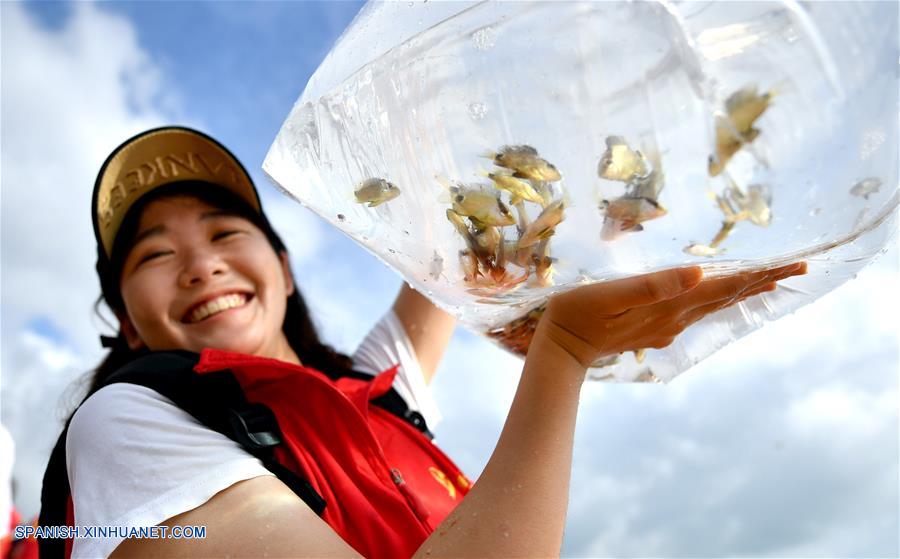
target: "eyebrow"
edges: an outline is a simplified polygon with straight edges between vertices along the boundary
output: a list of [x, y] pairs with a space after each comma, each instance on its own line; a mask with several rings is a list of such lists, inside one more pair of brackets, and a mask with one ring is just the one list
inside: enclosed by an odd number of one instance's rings
[[[166, 228], [164, 224], [160, 224], [140, 232], [136, 235], [131, 245], [136, 245], [147, 238], [153, 236], [161, 234], [165, 232]], [[205, 212], [199, 217], [198, 221], [204, 221], [221, 217], [241, 217], [240, 215], [232, 211], [218, 209], [206, 212]]]

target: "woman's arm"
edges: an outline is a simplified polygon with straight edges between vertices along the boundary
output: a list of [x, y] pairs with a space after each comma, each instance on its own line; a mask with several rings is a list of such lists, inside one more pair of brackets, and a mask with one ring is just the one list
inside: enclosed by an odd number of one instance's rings
[[565, 522], [578, 397], [588, 366], [600, 357], [645, 347], [666, 347], [676, 335], [701, 317], [758, 293], [774, 289], [773, 281], [805, 271], [805, 264], [766, 272], [744, 274], [701, 282], [700, 268], [667, 271], [623, 280], [583, 287], [552, 297], [532, 339], [519, 386], [499, 441], [485, 469], [468, 495], [418, 550], [416, 557], [546, 557], [559, 555]]
[[[534, 335], [516, 394], [499, 441], [485, 469], [468, 495], [418, 550], [415, 557], [500, 557], [525, 556], [544, 557], [558, 555], [565, 523], [577, 405], [587, 366], [599, 357], [646, 347], [666, 347], [679, 332], [703, 317], [743, 299], [775, 288], [775, 281], [806, 272], [804, 264], [702, 281], [699, 268], [673, 270], [580, 288], [552, 297]], [[115, 550], [114, 557], [140, 556], [177, 557], [221, 555], [242, 556], [284, 556], [349, 557], [358, 555], [280, 481], [270, 478], [254, 478], [231, 486], [200, 507], [168, 520], [167, 525], [207, 525], [207, 540], [126, 540]]]
[[393, 305], [393, 309], [409, 337], [422, 370], [426, 384], [431, 381], [449, 342], [456, 324], [456, 319], [436, 306], [424, 296], [404, 283]]
[[161, 524], [165, 526], [206, 526], [206, 539], [125, 539], [109, 558], [141, 557], [148, 558], [245, 557], [249, 558], [270, 557], [361, 557], [338, 536], [328, 524], [317, 515], [285, 485], [273, 476], [261, 476], [239, 482], [220, 492], [201, 506], [171, 518]]

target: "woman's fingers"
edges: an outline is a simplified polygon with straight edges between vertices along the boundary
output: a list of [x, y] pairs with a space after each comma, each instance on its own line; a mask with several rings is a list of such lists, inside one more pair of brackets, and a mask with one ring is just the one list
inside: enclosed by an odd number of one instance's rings
[[639, 322], [645, 325], [647, 331], [679, 332], [706, 314], [716, 311], [744, 298], [766, 290], [767, 285], [794, 275], [806, 273], [806, 263], [802, 263], [759, 272], [746, 272], [726, 277], [705, 280], [695, 288], [675, 298], [653, 305], [641, 308], [622, 316], [619, 321]]
[[670, 314], [677, 314], [689, 312], [693, 309], [722, 301], [732, 301], [754, 288], [773, 281], [778, 281], [791, 276], [805, 273], [805, 262], [763, 271], [747, 272], [725, 277], [706, 280], [689, 292], [664, 304]]
[[683, 314], [682, 318], [674, 325], [679, 333], [691, 325], [708, 315], [743, 301], [751, 297], [764, 293], [773, 291], [777, 289], [777, 281], [795, 275], [806, 274], [807, 268], [805, 261], [799, 266], [780, 271], [770, 280], [763, 280], [749, 287], [736, 298], [732, 299], [726, 299], [699, 306]]
[[619, 315], [633, 308], [645, 306], [674, 298], [696, 287], [702, 280], [702, 271], [698, 266], [664, 271], [581, 287], [558, 297], [559, 301], [565, 301], [568, 294], [572, 294], [570, 301], [577, 304], [577, 312], [585, 316], [586, 312], [594, 316], [600, 315], [611, 318]]
[[731, 276], [703, 280], [700, 267], [676, 269], [581, 287], [552, 297], [541, 321], [543, 333], [583, 363], [590, 365], [598, 354], [624, 351], [638, 347], [657, 347], [668, 344], [673, 337], [701, 318], [747, 297], [773, 289], [775, 281], [807, 272], [805, 262], [762, 271], [737, 273]]

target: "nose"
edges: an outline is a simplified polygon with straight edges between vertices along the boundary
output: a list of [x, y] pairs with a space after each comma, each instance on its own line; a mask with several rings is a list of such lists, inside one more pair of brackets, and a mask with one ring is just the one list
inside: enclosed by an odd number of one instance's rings
[[210, 281], [213, 277], [224, 274], [227, 268], [222, 259], [213, 251], [203, 248], [196, 247], [185, 253], [182, 269], [178, 280], [181, 287], [189, 288]]

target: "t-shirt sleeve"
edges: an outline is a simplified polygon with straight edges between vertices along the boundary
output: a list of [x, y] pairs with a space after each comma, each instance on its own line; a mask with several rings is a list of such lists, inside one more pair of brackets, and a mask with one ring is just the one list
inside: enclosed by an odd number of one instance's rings
[[442, 417], [431, 391], [427, 385], [413, 346], [402, 324], [393, 310], [389, 310], [373, 328], [359, 346], [353, 356], [355, 368], [361, 371], [376, 374], [399, 364], [398, 372], [393, 387], [404, 400], [410, 408], [421, 413], [430, 429], [434, 429]]
[[[105, 387], [90, 397], [75, 413], [70, 424], [66, 444], [68, 474], [74, 507], [75, 524], [81, 526], [147, 527], [158, 525], [172, 517], [200, 506], [217, 493], [242, 480], [271, 474], [261, 462], [225, 436], [207, 428], [168, 399], [147, 387], [120, 383]], [[74, 539], [72, 557], [108, 557], [123, 538]]]

